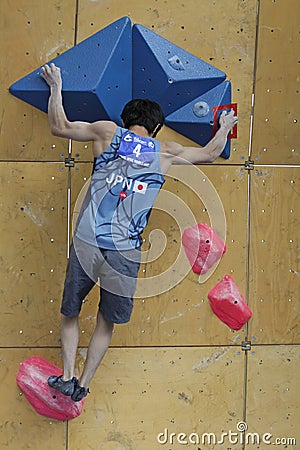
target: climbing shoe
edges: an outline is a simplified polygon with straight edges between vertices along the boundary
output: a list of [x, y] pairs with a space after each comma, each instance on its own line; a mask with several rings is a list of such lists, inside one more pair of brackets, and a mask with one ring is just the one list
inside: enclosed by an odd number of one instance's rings
[[90, 392], [88, 388], [83, 387], [78, 384], [76, 384], [74, 391], [71, 396], [71, 398], [74, 402], [78, 402], [82, 400], [85, 396], [86, 397], [89, 392]]
[[73, 377], [72, 379], [65, 381], [62, 380], [62, 376], [50, 376], [48, 379], [48, 385], [52, 388], [67, 396], [71, 396], [74, 392], [75, 388], [77, 385], [78, 381], [76, 377]]

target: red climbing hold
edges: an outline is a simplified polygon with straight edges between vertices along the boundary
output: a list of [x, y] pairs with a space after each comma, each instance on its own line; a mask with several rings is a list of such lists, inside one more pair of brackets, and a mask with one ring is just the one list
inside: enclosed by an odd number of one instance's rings
[[47, 379], [52, 375], [60, 376], [63, 371], [50, 362], [43, 358], [38, 356], [32, 356], [21, 363], [20, 369], [17, 378], [17, 384], [22, 391], [29, 402], [39, 414], [51, 418], [64, 421], [77, 417], [81, 414], [84, 401], [76, 402], [72, 401], [71, 398], [64, 395], [48, 386]]
[[232, 329], [234, 330], [238, 330], [249, 320], [252, 315], [252, 313], [236, 284], [230, 275], [225, 275], [223, 279], [208, 293], [208, 296], [212, 310], [219, 318], [222, 321]]
[[185, 229], [182, 236], [182, 242], [187, 257], [191, 265], [193, 272], [204, 274], [219, 260], [226, 251], [226, 247], [223, 241], [214, 229], [213, 230], [207, 223], [200, 223], [192, 227]]

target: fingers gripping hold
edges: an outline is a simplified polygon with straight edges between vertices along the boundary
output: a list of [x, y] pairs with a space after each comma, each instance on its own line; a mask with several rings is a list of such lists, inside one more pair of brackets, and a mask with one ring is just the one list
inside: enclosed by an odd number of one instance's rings
[[62, 81], [60, 68], [58, 67], [53, 63], [49, 64], [51, 65], [46, 64], [42, 67], [41, 72], [41, 76], [47, 83], [50, 87], [55, 86], [61, 87]]
[[[222, 105], [212, 108], [214, 117], [214, 124], [213, 137], [218, 130], [218, 124], [222, 126], [228, 130], [228, 138], [237, 138], [237, 125], [238, 121], [237, 110], [237, 104], [225, 104], [227, 105]], [[220, 115], [218, 117], [218, 111], [222, 111]]]

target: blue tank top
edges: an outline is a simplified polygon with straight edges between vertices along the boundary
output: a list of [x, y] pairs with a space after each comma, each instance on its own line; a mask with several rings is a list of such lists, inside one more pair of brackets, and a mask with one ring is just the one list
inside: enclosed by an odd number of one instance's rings
[[76, 227], [75, 233], [78, 238], [92, 245], [102, 248], [116, 250], [127, 250], [140, 247], [142, 241], [141, 234], [147, 224], [153, 204], [165, 180], [160, 168], [160, 143], [156, 139], [142, 137], [133, 133], [126, 129], [118, 127], [110, 145], [106, 151], [94, 160], [93, 170], [88, 191], [82, 205]]

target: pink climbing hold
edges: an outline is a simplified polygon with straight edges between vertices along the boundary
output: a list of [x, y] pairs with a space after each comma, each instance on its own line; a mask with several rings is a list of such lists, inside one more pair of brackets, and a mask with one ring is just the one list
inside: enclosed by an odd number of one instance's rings
[[187, 257], [191, 265], [193, 272], [200, 274], [206, 273], [222, 256], [226, 252], [226, 247], [223, 241], [214, 229], [213, 230], [207, 223], [201, 223], [185, 229], [182, 236], [182, 243]]
[[224, 323], [234, 330], [238, 330], [252, 317], [252, 313], [236, 284], [230, 275], [225, 275], [223, 279], [208, 293], [208, 296], [212, 310], [219, 318]]
[[21, 363], [20, 369], [17, 376], [17, 384], [22, 391], [29, 402], [38, 413], [44, 416], [55, 419], [65, 421], [76, 417], [80, 415], [82, 411], [83, 405], [85, 399], [79, 402], [75, 402], [68, 397], [48, 386], [47, 379], [52, 375], [56, 375], [58, 376], [62, 374], [62, 370], [50, 362], [43, 358], [38, 356], [32, 356]]

